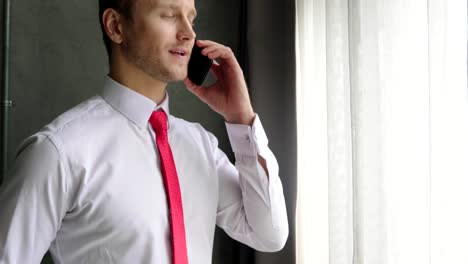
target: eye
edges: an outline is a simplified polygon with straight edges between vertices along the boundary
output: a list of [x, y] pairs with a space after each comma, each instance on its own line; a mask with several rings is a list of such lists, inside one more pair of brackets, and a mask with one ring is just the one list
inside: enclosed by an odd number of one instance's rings
[[162, 14], [162, 17], [165, 18], [170, 19], [174, 19], [176, 16], [173, 14]]

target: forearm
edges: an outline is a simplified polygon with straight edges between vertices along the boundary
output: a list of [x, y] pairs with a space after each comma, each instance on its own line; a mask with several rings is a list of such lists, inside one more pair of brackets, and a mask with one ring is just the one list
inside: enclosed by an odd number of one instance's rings
[[[278, 165], [275, 157], [268, 147], [268, 142], [258, 117], [252, 126], [229, 125], [228, 132], [236, 158], [235, 168], [232, 172], [227, 169], [224, 174], [237, 174], [237, 185], [239, 189], [239, 195], [230, 197], [224, 193], [220, 193], [220, 197], [229, 197], [221, 202], [222, 206], [218, 216], [219, 224], [232, 237], [261, 251], [275, 251], [281, 249], [288, 235], [288, 228], [286, 211], [282, 187], [278, 174]], [[225, 189], [230, 191], [234, 188], [232, 183], [231, 187]]]
[[[278, 169], [276, 159], [272, 156], [265, 159], [265, 165], [268, 169], [264, 169], [256, 157], [238, 157], [236, 161], [236, 167], [239, 172], [239, 182], [242, 194], [242, 206], [245, 211], [245, 216], [246, 224], [251, 228], [251, 234], [247, 237], [256, 249], [263, 251], [276, 251], [282, 248], [288, 236], [288, 227], [286, 210], [282, 185], [278, 175]], [[270, 177], [267, 177], [266, 171], [271, 171]]]

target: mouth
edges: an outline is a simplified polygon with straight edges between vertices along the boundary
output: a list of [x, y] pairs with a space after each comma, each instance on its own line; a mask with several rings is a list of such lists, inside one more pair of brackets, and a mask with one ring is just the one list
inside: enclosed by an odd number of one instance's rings
[[180, 48], [177, 48], [169, 50], [169, 54], [170, 52], [171, 54], [181, 58], [188, 57], [190, 55], [186, 49]]

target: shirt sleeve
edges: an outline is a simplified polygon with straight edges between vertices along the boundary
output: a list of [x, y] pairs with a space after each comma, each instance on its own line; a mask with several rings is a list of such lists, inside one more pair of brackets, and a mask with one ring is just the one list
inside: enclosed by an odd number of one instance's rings
[[67, 209], [67, 186], [66, 179], [67, 169], [56, 146], [46, 135], [36, 135], [26, 140], [21, 146], [12, 169], [0, 188], [0, 264], [21, 263], [39, 263], [55, 238]]
[[[288, 226], [286, 209], [282, 185], [278, 173], [278, 165], [275, 157], [269, 148], [267, 138], [258, 116], [257, 115], [252, 126], [226, 124], [229, 137], [236, 159], [235, 166], [229, 161], [225, 154], [217, 149], [216, 161], [219, 180], [219, 199], [217, 217], [217, 225], [224, 229], [229, 236], [257, 250], [268, 252], [277, 251], [283, 248], [288, 236]], [[268, 176], [258, 160], [258, 156], [263, 157], [266, 161]]]

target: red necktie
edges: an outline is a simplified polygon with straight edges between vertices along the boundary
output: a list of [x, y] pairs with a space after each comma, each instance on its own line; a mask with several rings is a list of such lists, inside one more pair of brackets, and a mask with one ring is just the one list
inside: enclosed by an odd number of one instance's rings
[[160, 156], [161, 162], [161, 169], [167, 196], [168, 196], [168, 203], [170, 210], [170, 219], [172, 235], [172, 242], [173, 264], [188, 264], [185, 233], [183, 211], [180, 187], [171, 149], [168, 141], [167, 126], [167, 117], [165, 112], [161, 111], [154, 111], [149, 120], [156, 134], [156, 141]]

